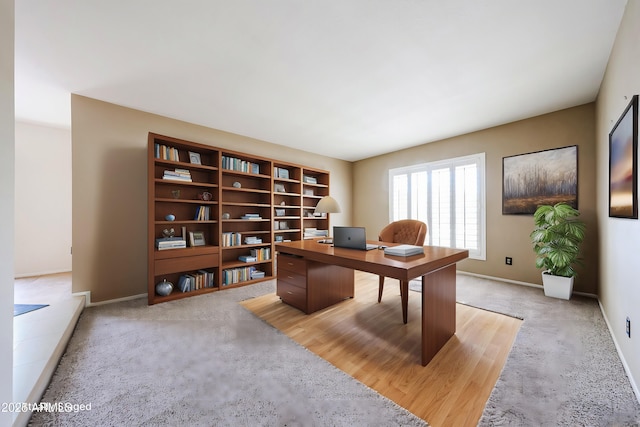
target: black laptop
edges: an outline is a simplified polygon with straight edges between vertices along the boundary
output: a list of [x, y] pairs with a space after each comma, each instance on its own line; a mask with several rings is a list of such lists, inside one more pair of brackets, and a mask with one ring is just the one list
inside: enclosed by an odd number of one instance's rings
[[379, 245], [369, 244], [366, 243], [366, 233], [364, 227], [355, 227], [333, 226], [333, 241], [334, 247], [364, 250], [368, 250], [377, 249]]

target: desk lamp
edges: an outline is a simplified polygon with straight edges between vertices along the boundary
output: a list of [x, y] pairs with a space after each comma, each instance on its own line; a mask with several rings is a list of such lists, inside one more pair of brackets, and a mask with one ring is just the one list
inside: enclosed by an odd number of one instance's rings
[[[340, 207], [338, 203], [335, 199], [330, 196], [324, 196], [318, 203], [315, 208], [315, 213], [340, 213], [341, 211]], [[317, 241], [320, 243], [325, 243], [329, 244], [333, 243], [332, 239], [324, 239]]]

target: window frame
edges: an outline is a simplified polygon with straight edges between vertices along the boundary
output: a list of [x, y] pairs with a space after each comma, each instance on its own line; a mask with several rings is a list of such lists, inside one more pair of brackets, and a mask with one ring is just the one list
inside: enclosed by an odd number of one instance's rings
[[[478, 218], [477, 222], [478, 230], [478, 249], [469, 249], [469, 258], [479, 260], [486, 260], [486, 152], [479, 153], [414, 165], [390, 169], [388, 178], [389, 192], [389, 222], [394, 221], [395, 206], [394, 177], [402, 175], [407, 175], [407, 204], [406, 209], [407, 217], [411, 218], [412, 204], [411, 206], [412, 192], [410, 175], [417, 172], [427, 172], [427, 218], [428, 232], [426, 244], [431, 244], [431, 238], [432, 226], [431, 221], [433, 212], [431, 200], [432, 190], [432, 171], [447, 168], [451, 169], [450, 202], [453, 207], [450, 212], [453, 229], [450, 235], [455, 236], [455, 218], [456, 214], [455, 201], [456, 197], [455, 172], [457, 166], [475, 164], [477, 168], [477, 192], [478, 208], [477, 212]], [[455, 248], [455, 237], [450, 247]]]

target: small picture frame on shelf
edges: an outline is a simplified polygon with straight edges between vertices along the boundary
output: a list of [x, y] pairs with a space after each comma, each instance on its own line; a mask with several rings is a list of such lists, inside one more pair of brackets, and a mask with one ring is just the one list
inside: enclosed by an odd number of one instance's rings
[[282, 235], [276, 235], [275, 238], [275, 242], [283, 242], [284, 239]]
[[274, 191], [276, 192], [285, 193], [286, 191], [286, 190], [283, 184], [277, 183], [275, 183], [274, 186]]
[[289, 228], [287, 221], [280, 221], [279, 224], [279, 229], [282, 230], [288, 230]]
[[286, 210], [284, 209], [280, 209], [276, 208], [275, 211], [276, 216], [285, 216], [286, 214]]
[[200, 231], [192, 231], [194, 232], [189, 232], [190, 247], [191, 246], [203, 246], [206, 244], [205, 239], [204, 232]]
[[190, 163], [199, 165], [201, 164], [201, 160], [200, 153], [189, 151], [189, 157]]
[[315, 194], [314, 189], [304, 189], [304, 195], [307, 196], [314, 196]]
[[303, 181], [306, 183], [313, 184], [317, 184], [317, 180], [316, 177], [310, 176], [306, 176], [306, 174], [303, 178]]

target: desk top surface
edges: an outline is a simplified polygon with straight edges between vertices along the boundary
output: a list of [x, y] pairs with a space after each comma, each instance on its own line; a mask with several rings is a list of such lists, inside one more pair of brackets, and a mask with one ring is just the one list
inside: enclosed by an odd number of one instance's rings
[[[336, 248], [329, 244], [320, 243], [315, 239], [280, 243], [275, 244], [277, 253], [299, 256], [309, 260], [359, 270], [407, 281], [424, 275], [430, 272], [455, 263], [468, 257], [468, 250], [431, 246], [424, 246], [424, 253], [407, 257], [387, 255], [380, 248], [367, 251], [354, 249]], [[394, 246], [398, 244], [374, 241], [368, 241], [368, 243], [387, 246]]]

